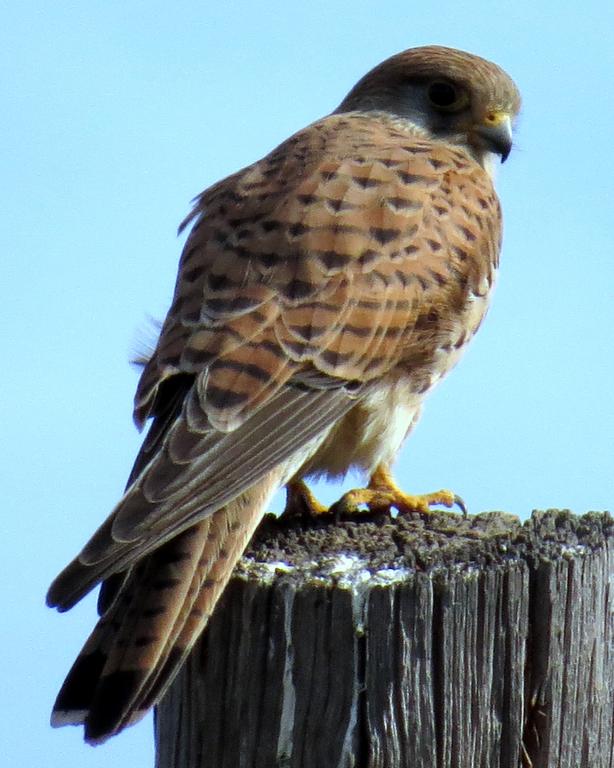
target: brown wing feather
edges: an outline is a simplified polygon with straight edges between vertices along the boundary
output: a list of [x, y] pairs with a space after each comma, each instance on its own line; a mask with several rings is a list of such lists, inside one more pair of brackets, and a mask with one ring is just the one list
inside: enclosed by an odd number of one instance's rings
[[54, 580], [47, 595], [48, 605], [67, 611], [100, 581], [137, 563], [145, 556], [184, 530], [235, 498], [341, 418], [355, 403], [354, 396], [341, 388], [321, 389], [286, 387], [232, 433], [218, 433], [208, 427], [193, 390], [186, 398], [182, 410], [151, 459], [145, 465], [115, 509], [78, 555]]
[[[369, 381], [395, 368], [407, 352], [413, 361], [425, 345], [431, 347], [433, 327], [421, 331], [415, 326], [433, 313], [450, 312], [451, 317], [478, 287], [476, 282], [486, 263], [494, 270], [498, 240], [499, 205], [488, 177], [462, 150], [412, 137], [389, 122], [357, 114], [328, 117], [295, 136], [263, 160], [211, 188], [200, 197], [191, 218], [195, 223], [184, 249], [174, 300], [156, 351], [145, 370], [137, 393], [135, 415], [142, 422], [153, 405], [160, 382], [175, 373], [208, 370], [201, 406], [214, 426], [225, 431], [236, 426], [296, 373], [310, 366], [325, 374], [345, 380]], [[477, 201], [474, 210], [467, 207], [466, 200]]]

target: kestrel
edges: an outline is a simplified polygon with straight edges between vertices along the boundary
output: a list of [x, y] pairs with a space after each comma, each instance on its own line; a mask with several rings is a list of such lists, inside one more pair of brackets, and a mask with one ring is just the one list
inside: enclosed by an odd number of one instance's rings
[[99, 621], [69, 673], [54, 706], [52, 725], [84, 724], [86, 741], [98, 744], [140, 718], [163, 695], [202, 630], [276, 489], [288, 485], [290, 506], [297, 498], [317, 512], [318, 506], [302, 479], [317, 476], [339, 478], [354, 466], [369, 478], [366, 488], [348, 492], [339, 502], [345, 509], [363, 503], [425, 513], [433, 503], [451, 505], [456, 497], [446, 490], [424, 496], [408, 496], [395, 485], [388, 468], [419, 415], [423, 399], [457, 361], [484, 317], [497, 271], [500, 247], [500, 206], [493, 187], [494, 161], [508, 158], [520, 98], [512, 79], [495, 64], [461, 51], [434, 46], [411, 49], [386, 60], [361, 79], [333, 113], [301, 130], [259, 161], [203, 191], [182, 227], [192, 227], [181, 257], [173, 301], [152, 356], [144, 366], [135, 399], [135, 420], [139, 426], [153, 419], [121, 500], [83, 549], [50, 586], [47, 604], [66, 611], [100, 582]]

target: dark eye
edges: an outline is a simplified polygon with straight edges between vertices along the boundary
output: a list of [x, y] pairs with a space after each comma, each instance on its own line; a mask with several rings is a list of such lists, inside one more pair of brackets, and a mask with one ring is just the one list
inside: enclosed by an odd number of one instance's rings
[[436, 81], [429, 84], [427, 93], [430, 103], [438, 109], [446, 111], [454, 111], [466, 105], [467, 101], [465, 93], [457, 88], [449, 82], [441, 81]]

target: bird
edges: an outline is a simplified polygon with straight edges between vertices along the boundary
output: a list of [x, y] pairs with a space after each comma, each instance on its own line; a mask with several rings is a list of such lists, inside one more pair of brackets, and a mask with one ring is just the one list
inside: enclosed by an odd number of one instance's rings
[[201, 192], [179, 230], [189, 232], [181, 255], [173, 299], [152, 355], [144, 362], [133, 405], [136, 425], [150, 424], [121, 500], [79, 553], [53, 581], [46, 603], [65, 612], [99, 584], [98, 621], [66, 678], [53, 708], [52, 726], [83, 725], [85, 741], [97, 745], [140, 719], [164, 694], [209, 620], [232, 572], [278, 489], [287, 487], [289, 508], [301, 504], [316, 515], [325, 512], [305, 482], [315, 477], [339, 478], [355, 468], [365, 477], [365, 486], [346, 492], [334, 507], [350, 512], [364, 505], [427, 516], [437, 505], [452, 506], [458, 497], [447, 489], [417, 496], [405, 492], [396, 484], [390, 466], [418, 418], [426, 396], [456, 363], [485, 317], [497, 273], [501, 244], [501, 207], [494, 188], [495, 168], [510, 155], [521, 96], [512, 79], [499, 66], [473, 54], [439, 45], [407, 49], [377, 65], [356, 84], [334, 111], [296, 133], [260, 160]]

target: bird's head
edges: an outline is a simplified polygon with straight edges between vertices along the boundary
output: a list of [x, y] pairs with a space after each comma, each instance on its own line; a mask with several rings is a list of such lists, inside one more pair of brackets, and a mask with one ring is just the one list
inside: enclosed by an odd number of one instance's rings
[[408, 50], [390, 58], [373, 69], [358, 82], [337, 109], [336, 114], [352, 111], [367, 112], [383, 112], [408, 123], [427, 137], [465, 146], [480, 163], [487, 168], [493, 153], [505, 161], [512, 147], [512, 126], [520, 108], [520, 95], [512, 79], [497, 65], [479, 57], [462, 51], [438, 46], [428, 46]]

